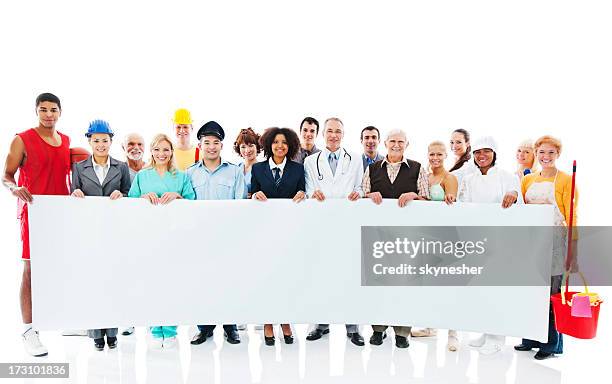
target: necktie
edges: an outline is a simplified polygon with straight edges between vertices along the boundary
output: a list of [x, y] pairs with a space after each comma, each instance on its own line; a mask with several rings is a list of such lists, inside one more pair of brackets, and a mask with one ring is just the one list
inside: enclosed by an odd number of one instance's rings
[[335, 153], [330, 153], [329, 158], [329, 164], [332, 171], [332, 173], [335, 177], [335, 174], [337, 166], [337, 161]]
[[276, 167], [274, 169], [273, 167], [274, 175], [274, 181], [276, 186], [278, 187], [279, 184], [281, 179], [280, 172], [280, 168]]
[[367, 159], [367, 164], [370, 165], [374, 163], [374, 160], [368, 157], [366, 157]]

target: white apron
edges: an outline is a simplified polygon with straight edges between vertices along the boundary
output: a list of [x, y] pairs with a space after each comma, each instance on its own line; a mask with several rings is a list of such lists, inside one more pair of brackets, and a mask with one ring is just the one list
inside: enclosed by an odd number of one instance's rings
[[554, 231], [553, 256], [551, 272], [551, 276], [562, 275], [565, 268], [565, 260], [567, 237], [567, 224], [564, 217], [561, 213], [556, 202], [555, 193], [555, 187], [558, 171], [557, 171], [553, 182], [547, 181], [533, 182], [525, 193], [525, 202], [528, 204], [552, 204], [554, 208], [554, 223], [555, 227]]

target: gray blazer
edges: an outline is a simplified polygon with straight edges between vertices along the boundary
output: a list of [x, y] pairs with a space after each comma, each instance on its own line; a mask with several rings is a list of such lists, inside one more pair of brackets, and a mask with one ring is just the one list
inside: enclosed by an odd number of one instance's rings
[[126, 163], [114, 159], [110, 156], [110, 164], [108, 172], [101, 186], [93, 168], [92, 155], [85, 160], [74, 164], [72, 171], [72, 180], [71, 191], [79, 189], [87, 196], [109, 196], [114, 190], [118, 190], [126, 197], [131, 186], [129, 169]]

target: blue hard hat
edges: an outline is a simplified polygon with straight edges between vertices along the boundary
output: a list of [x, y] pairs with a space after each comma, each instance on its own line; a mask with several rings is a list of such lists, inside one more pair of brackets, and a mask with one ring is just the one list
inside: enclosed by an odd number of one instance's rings
[[109, 123], [103, 120], [95, 120], [91, 122], [90, 123], [87, 131], [88, 132], [84, 135], [89, 138], [90, 137], [94, 134], [107, 134], [112, 138], [114, 134], [110, 127]]

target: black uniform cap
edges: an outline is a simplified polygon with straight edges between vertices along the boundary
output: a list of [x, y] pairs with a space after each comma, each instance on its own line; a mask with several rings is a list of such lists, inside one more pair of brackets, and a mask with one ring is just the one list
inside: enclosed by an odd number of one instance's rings
[[200, 128], [197, 133], [197, 137], [198, 141], [204, 136], [212, 135], [218, 137], [221, 141], [224, 139], [225, 135], [223, 128], [215, 121], [209, 121]]

